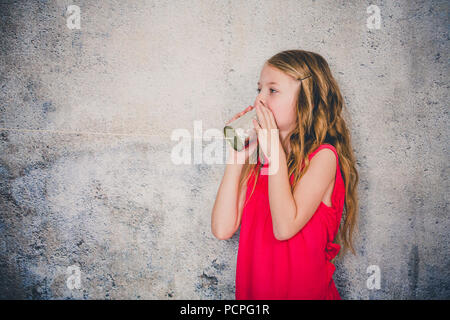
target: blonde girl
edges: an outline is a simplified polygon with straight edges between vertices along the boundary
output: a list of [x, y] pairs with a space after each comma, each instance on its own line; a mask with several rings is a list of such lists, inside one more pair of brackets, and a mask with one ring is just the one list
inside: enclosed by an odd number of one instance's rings
[[[265, 62], [261, 72], [254, 104], [235, 116], [230, 121], [256, 107], [258, 121], [254, 121], [257, 139], [245, 151], [237, 152], [228, 146], [229, 160], [216, 196], [211, 219], [211, 229], [214, 236], [222, 240], [231, 238], [240, 227], [236, 275], [236, 299], [341, 299], [332, 277], [336, 267], [332, 262], [342, 247], [344, 253], [350, 248], [354, 255], [353, 235], [357, 220], [358, 206], [357, 188], [358, 178], [349, 130], [342, 116], [344, 101], [326, 60], [319, 54], [301, 50], [286, 50], [275, 55]], [[264, 155], [265, 162], [249, 163], [249, 155], [255, 150], [258, 143]], [[278, 168], [274, 174], [260, 174], [275, 164]], [[277, 132], [275, 138], [266, 132]]]

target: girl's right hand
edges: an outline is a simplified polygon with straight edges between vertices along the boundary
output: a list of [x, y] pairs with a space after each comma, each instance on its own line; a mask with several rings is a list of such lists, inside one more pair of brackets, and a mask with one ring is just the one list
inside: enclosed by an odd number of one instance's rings
[[[227, 143], [229, 151], [229, 156], [232, 161], [230, 163], [237, 164], [244, 164], [248, 157], [255, 151], [258, 144], [256, 129], [251, 133], [249, 144], [245, 148], [240, 151], [234, 150], [229, 143]], [[254, 106], [249, 106], [244, 110], [236, 114], [234, 117], [225, 123], [227, 124], [233, 121], [246, 113], [254, 108]]]

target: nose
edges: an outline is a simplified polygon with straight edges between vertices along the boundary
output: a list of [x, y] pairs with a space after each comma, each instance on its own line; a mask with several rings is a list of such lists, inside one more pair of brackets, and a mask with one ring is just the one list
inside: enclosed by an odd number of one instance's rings
[[270, 110], [272, 111], [270, 107], [262, 100], [257, 100], [257, 104], [255, 104], [255, 106], [258, 105], [261, 107], [262, 106], [269, 108], [269, 110]]
[[257, 96], [257, 97], [254, 104], [255, 108], [257, 105], [262, 106], [267, 106], [267, 105], [264, 101], [260, 96]]
[[262, 92], [260, 92], [257, 96], [255, 100], [254, 106], [256, 107], [257, 105], [262, 106], [268, 107], [269, 108], [268, 104], [266, 103], [265, 98]]

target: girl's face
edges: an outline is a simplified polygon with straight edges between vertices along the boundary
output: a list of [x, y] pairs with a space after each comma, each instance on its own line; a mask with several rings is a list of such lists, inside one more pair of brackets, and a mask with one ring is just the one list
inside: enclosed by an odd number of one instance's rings
[[273, 114], [279, 130], [285, 132], [292, 130], [295, 125], [296, 119], [296, 107], [297, 97], [301, 83], [299, 81], [266, 63], [261, 72], [257, 90], [258, 94], [253, 106], [262, 105], [270, 109]]

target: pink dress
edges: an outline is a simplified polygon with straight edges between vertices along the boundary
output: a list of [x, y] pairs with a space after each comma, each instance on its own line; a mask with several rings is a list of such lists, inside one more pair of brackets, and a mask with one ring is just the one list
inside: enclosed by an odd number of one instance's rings
[[[331, 144], [323, 144], [308, 156], [310, 160], [318, 151], [324, 148], [329, 148], [335, 153], [337, 166], [334, 188], [332, 194], [332, 206], [330, 207], [321, 202], [316, 211], [306, 225], [294, 236], [287, 240], [281, 241], [274, 238], [268, 194], [268, 175], [259, 175], [253, 195], [243, 210], [240, 231], [236, 275], [236, 289], [235, 296], [237, 300], [259, 300], [263, 299], [272, 300], [298, 300], [302, 299], [315, 300], [337, 300], [341, 299], [332, 277], [336, 267], [330, 262], [340, 250], [340, 245], [332, 243], [338, 231], [344, 207], [345, 189], [336, 149]], [[250, 195], [255, 177], [252, 173], [247, 185], [246, 201]], [[293, 173], [290, 178], [290, 183], [293, 184]]]

